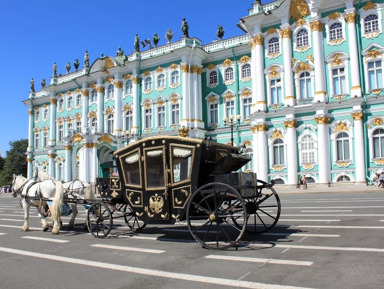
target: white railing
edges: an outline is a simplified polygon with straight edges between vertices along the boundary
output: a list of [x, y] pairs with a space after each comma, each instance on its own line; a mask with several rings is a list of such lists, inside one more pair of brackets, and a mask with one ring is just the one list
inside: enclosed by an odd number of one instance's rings
[[249, 35], [242, 35], [244, 36], [240, 36], [224, 40], [220, 40], [203, 46], [203, 49], [208, 52], [213, 52], [224, 49], [244, 44], [247, 44], [250, 40], [250, 39]]
[[84, 73], [83, 69], [82, 69], [75, 72], [70, 73], [63, 76], [59, 76], [57, 79], [57, 84], [61, 84], [70, 81], [83, 75]]

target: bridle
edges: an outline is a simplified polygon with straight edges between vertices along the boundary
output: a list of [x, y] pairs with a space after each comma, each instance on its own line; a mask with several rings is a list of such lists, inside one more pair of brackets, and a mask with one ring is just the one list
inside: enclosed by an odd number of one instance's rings
[[[23, 184], [21, 187], [16, 190], [14, 186], [15, 186], [16, 182], [17, 176], [15, 176], [12, 183], [12, 195], [13, 197], [17, 197], [17, 195], [21, 194], [21, 193], [23, 190], [25, 186], [30, 180], [27, 179]], [[33, 181], [32, 185], [34, 183]]]

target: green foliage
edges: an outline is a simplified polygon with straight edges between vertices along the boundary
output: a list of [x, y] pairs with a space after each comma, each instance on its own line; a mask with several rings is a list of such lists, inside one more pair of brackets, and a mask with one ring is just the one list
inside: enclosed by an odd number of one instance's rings
[[11, 185], [13, 176], [13, 174], [27, 176], [27, 163], [25, 154], [27, 150], [28, 142], [27, 138], [22, 140], [14, 141], [9, 143], [11, 149], [7, 152], [6, 157], [3, 161], [3, 166], [0, 159], [0, 186]]

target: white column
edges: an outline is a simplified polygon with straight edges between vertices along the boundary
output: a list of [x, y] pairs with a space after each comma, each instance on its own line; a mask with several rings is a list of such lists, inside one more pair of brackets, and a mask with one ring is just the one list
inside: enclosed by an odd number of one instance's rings
[[261, 124], [256, 126], [257, 132], [257, 137], [258, 151], [254, 151], [254, 154], [258, 152], [258, 179], [268, 182], [268, 158], [267, 135], [266, 133], [267, 129], [267, 125], [265, 124]]
[[286, 139], [287, 149], [287, 159], [288, 179], [288, 183], [289, 185], [293, 185], [297, 184], [298, 179], [298, 175], [297, 173], [298, 169], [297, 158], [297, 149], [298, 151], [297, 143], [296, 128], [297, 122], [294, 120], [287, 120], [284, 124], [287, 129]]
[[97, 85], [96, 89], [97, 91], [97, 131], [101, 133], [104, 133], [104, 90], [105, 92], [104, 86], [102, 86], [103, 81], [100, 77], [98, 80], [97, 78]]
[[72, 146], [68, 144], [66, 144], [64, 148], [65, 148], [65, 154], [64, 173], [64, 181], [66, 181], [67, 182], [72, 180]]
[[363, 116], [364, 116], [363, 112], [360, 111], [352, 113], [352, 116], [354, 120], [354, 142], [355, 150], [354, 158], [356, 178], [355, 182], [364, 183], [366, 183], [366, 177], [365, 160], [364, 139], [363, 128], [364, 130], [363, 123]]
[[133, 96], [132, 94], [133, 102], [133, 109], [132, 116], [133, 120], [132, 127], [132, 133], [137, 134], [139, 133], [139, 122], [141, 122], [141, 118], [139, 120], [141, 107], [139, 101], [139, 92], [140, 94], [139, 87], [139, 81], [140, 81], [138, 76], [132, 76], [132, 82], [133, 86], [132, 90]]
[[97, 158], [97, 143], [93, 143], [92, 148], [92, 154], [91, 169], [90, 167], [91, 173], [91, 182], [96, 182], [96, 178], [98, 177], [98, 168], [99, 166]]
[[253, 37], [250, 43], [251, 47], [251, 54], [252, 58], [251, 62], [252, 80], [252, 86], [253, 88], [252, 92], [253, 112], [258, 110], [262, 111], [266, 111], [265, 89], [264, 80], [265, 79], [264, 74], [264, 55], [263, 51], [264, 49], [263, 44], [264, 40], [262, 35], [257, 35]]
[[33, 175], [33, 162], [32, 155], [31, 153], [27, 153], [27, 177], [28, 179], [32, 179]]
[[357, 43], [356, 25], [355, 24], [356, 18], [355, 8], [345, 10], [346, 14], [345, 17], [347, 21], [348, 25], [348, 38], [350, 59], [351, 83], [351, 96], [356, 96], [360, 97], [362, 96], [360, 80], [360, 68], [358, 59], [359, 59]]
[[82, 98], [82, 133], [86, 133], [89, 127], [88, 115], [89, 113], [89, 91], [87, 88], [87, 83], [82, 83], [82, 92], [81, 90]]
[[284, 26], [280, 32], [281, 38], [282, 36], [283, 45], [284, 69], [285, 96], [284, 101], [285, 105], [294, 106], [295, 102], [294, 93], [294, 82], [292, 68], [291, 70], [292, 64], [292, 48], [291, 37], [292, 33], [290, 28], [288, 24], [288, 28]]
[[28, 133], [29, 133], [28, 138], [28, 146], [27, 151], [29, 152], [33, 152], [34, 148], [34, 133], [33, 129], [34, 121], [34, 112], [33, 108], [29, 108], [28, 112], [29, 116], [28, 121], [29, 128]]
[[56, 155], [54, 151], [55, 150], [49, 150], [48, 153], [49, 161], [48, 159], [49, 163], [49, 172], [48, 170], [49, 175], [54, 176], [55, 176], [55, 163], [54, 158], [55, 160]]
[[84, 143], [83, 144], [83, 162], [80, 166], [81, 173], [80, 174], [85, 182], [89, 183], [90, 181], [90, 164], [91, 158], [90, 154], [91, 154], [92, 143], [86, 143], [88, 142]]
[[323, 116], [319, 116], [314, 119], [318, 125], [317, 127], [318, 131], [318, 156], [319, 178], [319, 184], [327, 184], [331, 181], [330, 176], [330, 152], [329, 129], [329, 124], [330, 118]]
[[190, 119], [191, 119], [189, 111], [190, 111], [190, 107], [191, 103], [190, 102], [190, 82], [189, 84], [190, 78], [190, 74], [189, 72], [190, 68], [188, 64], [183, 64], [181, 65], [182, 75], [182, 91], [183, 105], [181, 109], [182, 109], [182, 115], [181, 126], [185, 126], [185, 127], [189, 128], [190, 124], [189, 123]]
[[122, 92], [123, 87], [123, 83], [120, 79], [121, 76], [118, 73], [116, 76], [115, 74], [114, 89], [114, 100], [115, 104], [114, 127], [114, 134], [117, 136], [121, 136], [122, 130], [122, 96], [123, 90]]
[[315, 81], [315, 93], [314, 102], [318, 101], [323, 102], [327, 101], [326, 85], [325, 78], [325, 67], [324, 63], [323, 42], [323, 23], [318, 20], [310, 22], [310, 25], [312, 32], [313, 45], [312, 45], [314, 53]]
[[50, 138], [48, 144], [51, 146], [55, 146], [56, 144], [56, 114], [57, 100], [54, 92], [51, 92], [50, 95]]

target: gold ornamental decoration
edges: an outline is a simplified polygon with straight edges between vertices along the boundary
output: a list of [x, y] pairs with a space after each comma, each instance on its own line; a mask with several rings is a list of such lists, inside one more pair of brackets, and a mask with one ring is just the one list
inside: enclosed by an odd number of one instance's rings
[[189, 131], [189, 129], [184, 126], [178, 130], [179, 136], [184, 137], [188, 137]]
[[267, 31], [267, 35], [268, 35], [272, 34], [277, 33], [277, 29], [273, 27], [269, 28]]
[[330, 120], [330, 118], [328, 117], [323, 116], [321, 117], [317, 117], [314, 119], [317, 124], [329, 124]]
[[113, 76], [109, 76], [105, 79], [106, 82], [113, 83], [111, 82], [115, 79], [114, 78]]
[[345, 15], [345, 20], [346, 18], [347, 23], [355, 23], [356, 21], [356, 14], [354, 11], [353, 13], [349, 13]]
[[109, 143], [113, 143], [113, 141], [109, 135], [107, 134], [105, 134], [101, 136], [98, 140], [100, 142]]
[[341, 123], [338, 123], [334, 130], [334, 133], [341, 131], [348, 131], [349, 133], [349, 130], [347, 126], [344, 122], [339, 122]]
[[340, 17], [340, 13], [338, 12], [334, 12], [328, 15], [328, 17], [329, 20], [335, 20], [339, 18]]
[[296, 73], [298, 73], [302, 71], [311, 71], [311, 67], [308, 63], [302, 62], [300, 62], [296, 69]]
[[243, 97], [247, 97], [251, 95], [252, 94], [250, 90], [249, 89], [245, 89], [247, 90], [243, 90], [241, 93], [242, 98]]
[[139, 77], [135, 76], [137, 77], [132, 77], [132, 80], [133, 84], [139, 84]]
[[228, 92], [228, 93], [225, 94], [225, 99], [228, 100], [232, 99], [234, 96], [234, 95]]
[[270, 72], [269, 77], [276, 77], [280, 76], [280, 73], [278, 71], [278, 66], [272, 66]]
[[180, 67], [182, 71], [182, 72], [187, 73], [189, 72], [189, 66], [187, 65], [181, 65]]
[[124, 88], [123, 87], [123, 82], [121, 81], [116, 81], [112, 84], [114, 84], [115, 88], [120, 89]]
[[144, 71], [143, 75], [144, 73], [144, 76], [148, 76], [152, 73], [149, 71]]
[[163, 69], [160, 65], [156, 70], [157, 73], [160, 73], [164, 71], [164, 67]]
[[113, 62], [108, 58], [109, 57], [105, 58], [105, 64], [104, 68], [107, 69], [111, 68], [115, 66]]
[[357, 120], [362, 120], [364, 116], [364, 113], [362, 112], [355, 112], [351, 114], [352, 118], [356, 121]]
[[342, 54], [336, 53], [333, 58], [333, 61], [331, 65], [334, 66], [342, 65], [344, 64], [342, 60], [340, 59], [341, 55]]
[[382, 55], [382, 52], [381, 52], [377, 50], [372, 50], [368, 52], [367, 57], [370, 58], [376, 58], [380, 55]]
[[368, 1], [367, 4], [362, 8], [366, 11], [369, 10], [374, 9], [376, 8], [376, 4], [371, 2], [372, 1]]
[[258, 124], [260, 125], [256, 125], [250, 128], [252, 132], [264, 131], [264, 132], [267, 131], [268, 128], [266, 124]]
[[310, 15], [310, 11], [308, 6], [305, 0], [292, 0], [290, 6], [290, 14], [292, 18], [296, 20], [301, 18], [305, 18], [306, 16]]
[[373, 125], [378, 126], [382, 125], [383, 124], [383, 120], [380, 118], [375, 118], [372, 123]]
[[132, 78], [132, 75], [128, 74], [127, 73], [124, 77], [124, 80], [128, 80]]
[[178, 67], [179, 66], [175, 63], [171, 64], [170, 68], [173, 69], [177, 69]]
[[324, 25], [321, 21], [317, 20], [317, 21], [310, 22], [310, 27], [312, 31], [316, 31], [321, 32], [323, 31], [323, 27]]
[[217, 101], [216, 97], [215, 97], [212, 95], [211, 95], [208, 100], [209, 103], [213, 103]]
[[232, 62], [231, 60], [227, 58], [227, 59], [224, 60], [223, 65], [223, 66], [228, 67], [226, 66], [231, 66], [233, 64], [233, 60]]
[[292, 33], [292, 32], [289, 28], [285, 28], [285, 29], [280, 30], [280, 34], [283, 39], [285, 38], [289, 38], [290, 40]]
[[104, 93], [104, 87], [102, 86], [98, 86], [97, 88], [96, 86], [96, 91], [99, 93]]
[[89, 96], [89, 90], [83, 90], [82, 89], [81, 94], [86, 97]]
[[212, 63], [208, 65], [207, 68], [209, 70], [211, 70], [215, 68], [216, 66], [216, 65]]
[[285, 121], [284, 124], [285, 127], [288, 128], [296, 128], [297, 124], [297, 121], [295, 120], [288, 120], [290, 121]]
[[260, 35], [256, 35], [256, 37], [255, 35], [249, 43], [250, 46], [253, 50], [254, 46], [259, 45], [263, 45], [264, 38]]
[[245, 55], [241, 57], [240, 60], [241, 63], [246, 63], [250, 61], [250, 57], [246, 55]]
[[89, 86], [89, 88], [96, 88], [96, 83], [90, 83]]
[[53, 98], [51, 98], [50, 101], [51, 105], [57, 105], [57, 99]]
[[283, 139], [284, 137], [280, 131], [279, 130], [275, 130], [274, 132], [273, 130], [272, 136], [270, 138], [271, 140], [278, 139], [278, 138]]
[[83, 139], [80, 134], [76, 134], [73, 136], [72, 143], [80, 143]]
[[304, 19], [298, 19], [296, 23], [297, 27], [303, 26], [307, 24], [306, 20]]

